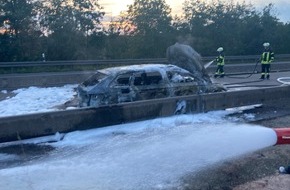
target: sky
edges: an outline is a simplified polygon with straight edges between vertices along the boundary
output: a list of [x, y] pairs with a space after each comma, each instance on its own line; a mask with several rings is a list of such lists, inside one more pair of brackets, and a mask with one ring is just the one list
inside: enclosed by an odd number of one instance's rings
[[[55, 135], [7, 143], [0, 143], [0, 183], [1, 190], [19, 189], [24, 190], [38, 189], [47, 190], [53, 189], [64, 190], [77, 190], [102, 189], [111, 190], [115, 189], [132, 190], [145, 190], [150, 189], [163, 190], [172, 188], [179, 189], [185, 185], [180, 179], [189, 173], [194, 174], [206, 170], [224, 161], [232, 160], [246, 154], [275, 144], [277, 139], [275, 131], [262, 126], [244, 123], [240, 118], [228, 115], [232, 113], [241, 112], [242, 108], [224, 110], [198, 114], [187, 114], [124, 124], [95, 129], [73, 132], [65, 134], [56, 133]], [[13, 96], [9, 96], [4, 100], [0, 101], [0, 117], [11, 115], [20, 115], [28, 113], [44, 112], [56, 110], [55, 106], [60, 105], [69, 100], [75, 95], [75, 85], [67, 85], [60, 87], [39, 88], [33, 87], [19, 89], [12, 92]], [[5, 153], [1, 152], [6, 146], [32, 144], [36, 146], [49, 146], [54, 148], [44, 154], [37, 155], [33, 154], [29, 157], [29, 152], [22, 154]], [[244, 118], [249, 119], [254, 118], [255, 114], [243, 114]], [[22, 155], [26, 158], [29, 162], [22, 162]], [[0, 92], [8, 95], [7, 91], [3, 90]]]
[[[250, 3], [252, 4], [259, 10], [264, 7], [271, 3], [275, 4], [278, 14], [277, 15], [280, 20], [284, 22], [290, 22], [290, 1], [288, 0], [232, 0], [235, 2], [242, 2], [244, 1], [249, 4]], [[121, 0], [123, 1], [117, 0], [100, 0], [99, 3], [103, 6], [107, 16], [109, 17], [116, 16], [122, 11], [126, 11], [129, 7], [126, 7], [134, 2], [134, 0]], [[182, 5], [184, 1], [182, 0], [176, 1], [178, 0], [165, 0], [166, 3], [171, 7], [173, 15], [179, 14], [182, 10]]]

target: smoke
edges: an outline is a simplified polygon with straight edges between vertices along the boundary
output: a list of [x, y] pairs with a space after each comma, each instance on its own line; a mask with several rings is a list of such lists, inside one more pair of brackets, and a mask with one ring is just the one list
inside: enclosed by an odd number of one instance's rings
[[200, 92], [204, 93], [205, 92], [213, 92], [224, 91], [227, 89], [220, 84], [213, 84], [202, 62], [200, 54], [196, 51], [190, 46], [179, 42], [176, 42], [175, 44], [168, 47], [166, 52], [166, 56], [170, 64], [176, 65], [192, 73], [195, 81], [197, 82], [200, 88]]

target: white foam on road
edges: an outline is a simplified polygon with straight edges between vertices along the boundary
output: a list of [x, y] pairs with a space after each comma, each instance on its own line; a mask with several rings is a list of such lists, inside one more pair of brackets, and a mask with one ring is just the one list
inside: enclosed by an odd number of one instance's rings
[[45, 158], [37, 161], [33, 161], [25, 166], [4, 169], [0, 170], [0, 184], [1, 190], [20, 189], [25, 190], [49, 190], [53, 189], [64, 190], [104, 190], [119, 189], [130, 190], [182, 188], [181, 178], [190, 173], [196, 173], [222, 161], [235, 158], [250, 152], [274, 145], [277, 139], [274, 130], [260, 126], [238, 123], [225, 119], [226, 111], [192, 115], [182, 115], [108, 127], [84, 131], [78, 131], [66, 134], [63, 140], [52, 144], [57, 148]]
[[[67, 85], [60, 87], [54, 87], [40, 88], [36, 87], [22, 88], [10, 92], [16, 96], [11, 97], [7, 97], [4, 101], [0, 101], [0, 117], [12, 116], [33, 113], [46, 112], [50, 111], [54, 111], [59, 110], [55, 106], [61, 105], [70, 100], [76, 95], [74, 88], [78, 85]], [[5, 90], [0, 92], [5, 93]]]

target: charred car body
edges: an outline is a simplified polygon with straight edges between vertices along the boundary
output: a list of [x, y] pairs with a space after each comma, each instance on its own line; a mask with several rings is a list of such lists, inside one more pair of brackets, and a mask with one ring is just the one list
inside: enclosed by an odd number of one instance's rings
[[179, 96], [197, 94], [206, 92], [205, 88], [198, 83], [190, 72], [174, 65], [152, 64], [148, 64], [144, 65], [138, 65], [115, 67], [99, 70], [89, 78], [78, 86], [79, 107], [97, 107], [102, 105], [117, 104], [115, 103], [128, 102], [160, 98]]

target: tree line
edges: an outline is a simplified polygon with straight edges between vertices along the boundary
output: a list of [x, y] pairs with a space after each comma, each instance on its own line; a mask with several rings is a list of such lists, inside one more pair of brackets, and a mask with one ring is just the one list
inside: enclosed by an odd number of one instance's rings
[[98, 0], [1, 0], [0, 9], [0, 62], [7, 62], [11, 61], [68, 60], [118, 59], [164, 58], [167, 47], [177, 42], [188, 44], [203, 56], [215, 55], [218, 47], [222, 46], [225, 50], [226, 55], [249, 55], [260, 54], [264, 42], [269, 42], [276, 53], [283, 54], [289, 53], [290, 47], [290, 24], [282, 22], [278, 19], [274, 4], [269, 4], [259, 11], [252, 4], [231, 2], [227, 3], [220, 0], [214, 0], [207, 2], [200, 0], [184, 0], [182, 12], [177, 15], [172, 15], [170, 6], [163, 0], [135, 0], [125, 11], [121, 12], [119, 18], [113, 18], [109, 21], [105, 21], [106, 15]]

